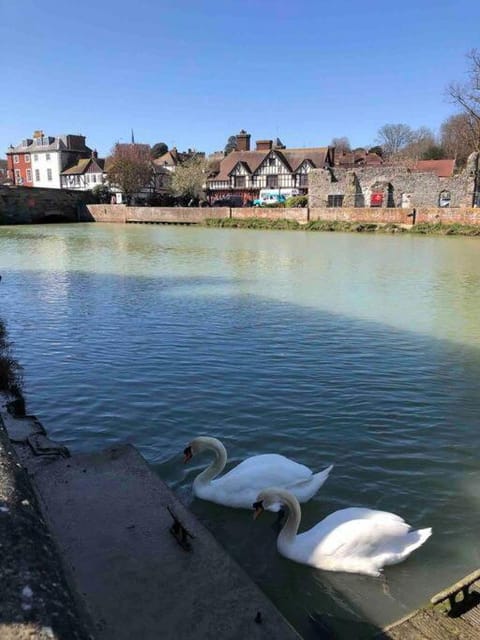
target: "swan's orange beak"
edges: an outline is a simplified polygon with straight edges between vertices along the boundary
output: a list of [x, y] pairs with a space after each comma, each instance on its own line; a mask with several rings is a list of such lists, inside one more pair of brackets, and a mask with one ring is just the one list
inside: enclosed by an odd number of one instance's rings
[[263, 504], [262, 500], [254, 503], [253, 504], [254, 511], [253, 518], [255, 520], [262, 514], [264, 510]]
[[190, 445], [184, 449], [184, 461], [183, 459], [184, 464], [189, 462], [192, 458], [193, 457], [193, 453]]

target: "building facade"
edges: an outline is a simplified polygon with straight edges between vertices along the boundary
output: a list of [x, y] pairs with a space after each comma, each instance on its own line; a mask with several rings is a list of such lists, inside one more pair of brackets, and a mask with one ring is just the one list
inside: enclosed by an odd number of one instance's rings
[[332, 167], [334, 162], [334, 149], [330, 147], [287, 148], [278, 141], [268, 140], [257, 140], [255, 150], [250, 150], [250, 135], [242, 130], [236, 137], [236, 149], [220, 160], [218, 169], [210, 175], [206, 182], [207, 197], [211, 203], [223, 198], [234, 197], [246, 204], [258, 198], [261, 189], [273, 189], [288, 194], [294, 189], [300, 194], [308, 194], [308, 176], [311, 170], [320, 167]]
[[44, 135], [43, 131], [35, 131], [32, 138], [25, 139], [15, 147], [11, 146], [7, 151], [8, 177], [14, 185], [28, 186], [33, 187], [62, 188], [61, 174], [66, 168], [74, 165], [81, 159], [91, 157], [92, 151], [85, 143], [85, 136], [68, 134], [55, 137]]
[[386, 165], [368, 167], [364, 166], [353, 169], [335, 167], [327, 170], [315, 169], [309, 174], [309, 206], [313, 208], [318, 207], [398, 207], [403, 208], [426, 207], [471, 207], [480, 206], [480, 175], [479, 152], [471, 153], [464, 171], [454, 174], [454, 160], [420, 161], [411, 167]]
[[94, 150], [91, 157], [87, 159], [80, 159], [78, 162], [62, 171], [60, 175], [61, 189], [86, 190], [90, 190], [105, 182], [105, 175], [104, 168], [105, 160], [97, 158], [97, 154]]

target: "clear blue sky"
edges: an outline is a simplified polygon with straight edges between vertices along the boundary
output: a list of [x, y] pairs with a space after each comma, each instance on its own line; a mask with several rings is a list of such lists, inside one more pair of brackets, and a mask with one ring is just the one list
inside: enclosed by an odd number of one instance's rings
[[87, 143], [105, 155], [117, 140], [129, 141], [132, 127], [137, 141], [210, 151], [224, 148], [227, 137], [245, 127], [254, 140], [279, 136], [287, 146], [326, 146], [334, 136], [348, 136], [353, 146], [372, 145], [382, 124], [402, 122], [415, 128], [424, 124], [435, 130], [455, 108], [444, 99], [447, 82], [466, 79], [466, 51], [480, 46], [480, 2], [476, 0], [405, 0], [396, 3], [375, 0], [121, 0], [69, 2], [65, 0], [0, 0], [0, 51], [1, 57], [0, 150], [42, 128], [48, 134], [81, 133], [87, 136]]

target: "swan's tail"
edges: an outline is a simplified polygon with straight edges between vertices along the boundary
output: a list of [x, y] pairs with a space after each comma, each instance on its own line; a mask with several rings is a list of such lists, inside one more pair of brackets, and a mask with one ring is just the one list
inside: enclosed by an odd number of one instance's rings
[[292, 492], [300, 502], [305, 502], [312, 498], [326, 481], [334, 465], [331, 465], [322, 471], [312, 475], [308, 479], [297, 482], [285, 488]]
[[405, 548], [405, 557], [407, 556], [426, 542], [426, 541], [432, 534], [432, 527], [423, 529], [412, 531], [408, 534], [410, 544]]

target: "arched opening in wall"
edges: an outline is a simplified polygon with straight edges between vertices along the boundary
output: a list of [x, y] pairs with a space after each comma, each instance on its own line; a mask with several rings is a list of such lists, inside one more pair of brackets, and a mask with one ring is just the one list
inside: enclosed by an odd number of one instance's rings
[[451, 196], [450, 191], [446, 190], [442, 190], [439, 195], [438, 204], [438, 206], [443, 208], [450, 207], [451, 200]]

